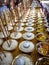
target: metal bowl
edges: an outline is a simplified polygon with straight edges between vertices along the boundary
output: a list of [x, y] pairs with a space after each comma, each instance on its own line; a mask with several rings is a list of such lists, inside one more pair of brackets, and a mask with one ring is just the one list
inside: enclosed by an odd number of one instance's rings
[[36, 44], [36, 49], [38, 53], [44, 56], [49, 56], [49, 46], [48, 42], [41, 42]]
[[[49, 58], [45, 57], [41, 57], [43, 58], [39, 58], [36, 62], [35, 65], [45, 65], [49, 65]], [[43, 64], [42, 63], [43, 61]]]
[[16, 57], [15, 58], [12, 63], [12, 65], [34, 65], [34, 64], [31, 59], [30, 56], [29, 56], [25, 54], [21, 54]]
[[48, 38], [47, 35], [42, 32], [40, 34], [39, 32], [36, 36], [36, 38], [38, 41], [42, 41], [42, 42], [46, 40]]

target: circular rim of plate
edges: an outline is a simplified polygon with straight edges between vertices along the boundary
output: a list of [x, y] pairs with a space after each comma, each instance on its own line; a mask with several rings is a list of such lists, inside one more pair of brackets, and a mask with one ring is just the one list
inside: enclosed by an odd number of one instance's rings
[[[33, 32], [35, 30], [34, 27], [25, 27], [25, 31], [29, 32]], [[32, 29], [30, 30], [27, 29]]]
[[[37, 34], [36, 35], [36, 39], [39, 41], [44, 42], [44, 39], [43, 41], [38, 39], [37, 36], [41, 35], [39, 34], [44, 35], [44, 34], [45, 33], [41, 32]], [[47, 38], [49, 37], [44, 36]], [[45, 40], [46, 40], [46, 39], [45, 38]]]
[[[34, 39], [35, 35], [33, 33], [29, 32], [27, 32], [23, 34], [23, 38], [26, 39], [26, 40], [30, 40]], [[29, 33], [30, 34], [31, 33], [33, 35], [31, 36], [33, 37], [29, 38], [25, 35]], [[25, 38], [25, 37], [26, 37], [27, 38]]]
[[3, 32], [0, 32], [0, 34], [3, 36], [1, 37], [0, 38], [5, 38], [9, 36], [10, 34], [7, 35], [7, 33], [5, 37], [3, 33]]
[[[40, 52], [40, 50], [38, 50], [37, 46], [41, 44], [47, 44], [46, 42], [40, 42], [36, 44], [36, 49], [38, 53], [44, 56], [48, 56], [49, 58], [49, 55], [45, 55]], [[48, 44], [48, 45], [49, 45], [49, 44]]]
[[23, 23], [25, 23], [27, 21], [24, 19], [20, 21]]
[[[13, 27], [9, 25], [10, 26], [6, 27], [7, 30], [7, 27], [9, 31], [13, 29]], [[9, 27], [10, 27], [10, 28], [9, 29]]]
[[49, 59], [49, 58], [45, 57], [40, 57], [42, 58], [38, 58], [35, 64], [36, 65], [38, 65], [39, 62], [44, 59]]
[[29, 23], [26, 23], [26, 26], [34, 26], [34, 23], [33, 23], [29, 25]]
[[21, 57], [23, 57], [23, 56], [29, 59], [33, 65], [34, 65], [34, 63], [29, 55], [25, 54], [21, 54], [17, 55], [14, 59], [12, 63], [12, 65], [14, 65], [14, 62]]
[[[5, 54], [9, 53], [10, 55], [9, 59], [11, 56], [11, 61], [12, 59], [13, 61], [13, 58], [12, 53], [5, 51], [4, 52]], [[11, 65], [12, 61], [10, 63]], [[1, 51], [0, 53], [2, 53]], [[8, 64], [9, 65], [9, 62]]]
[[[2, 46], [3, 49], [8, 51], [12, 51], [16, 49], [18, 45], [18, 42], [16, 40], [10, 39], [13, 43], [14, 44], [16, 45], [13, 45], [12, 44], [11, 42], [11, 46], [12, 45], [11, 47], [10, 49], [8, 46], [6, 48], [4, 47], [6, 43], [7, 45], [7, 41], [9, 41], [10, 40], [5, 41]], [[12, 48], [11, 50], [12, 46], [14, 46], [15, 46], [13, 49]], [[14, 42], [15, 40], [15, 44]]]
[[[22, 52], [29, 53], [33, 51], [34, 51], [35, 46], [32, 42], [28, 41], [23, 41], [19, 44], [19, 48]], [[28, 48], [24, 48], [23, 45], [24, 44], [27, 42], [31, 44], [29, 45], [31, 46]], [[31, 48], [32, 46], [32, 49], [29, 50], [30, 47]]]
[[[17, 32], [20, 34], [19, 37], [13, 37], [15, 32], [11, 33], [11, 36], [10, 37], [14, 39], [20, 39], [22, 37], [22, 33], [21, 32]], [[16, 34], [17, 34], [17, 33], [16, 32]]]
[[[22, 21], [20, 24], [20, 26], [24, 26], [25, 25]], [[18, 24], [17, 22], [16, 27]]]
[[32, 22], [33, 24], [34, 21], [32, 19], [27, 22]]
[[16, 30], [19, 32], [23, 31], [24, 29], [24, 27], [20, 27], [18, 31], [16, 26]]

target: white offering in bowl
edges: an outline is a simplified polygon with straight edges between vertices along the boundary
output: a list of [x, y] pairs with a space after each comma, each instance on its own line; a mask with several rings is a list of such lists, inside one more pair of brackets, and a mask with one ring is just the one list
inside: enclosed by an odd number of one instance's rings
[[26, 26], [25, 31], [29, 32], [33, 32], [34, 30], [34, 28], [32, 27], [27, 27]]
[[16, 30], [19, 31], [23, 31], [23, 27], [18, 28], [20, 27], [16, 27]]
[[29, 32], [27, 32], [23, 34], [23, 38], [29, 40], [35, 39], [33, 38], [35, 37], [33, 33]]
[[32, 42], [28, 41], [24, 41], [20, 43], [19, 48], [22, 52], [29, 53], [33, 51], [35, 46], [34, 45]]
[[[16, 49], [18, 45], [18, 42], [15, 40], [10, 39], [10, 40], [5, 41], [2, 46], [4, 50], [11, 51]], [[8, 42], [8, 43], [7, 44], [7, 42]]]
[[0, 65], [11, 65], [13, 58], [12, 54], [9, 52], [4, 52], [4, 55], [1, 51], [0, 53], [0, 58], [1, 56], [0, 61]]
[[7, 26], [6, 29], [7, 31], [7, 27], [9, 31], [13, 29], [13, 27], [9, 25], [8, 24], [8, 28]]
[[29, 48], [30, 46], [30, 44], [29, 43], [25, 44], [27, 43], [23, 44], [24, 49], [25, 48]]
[[30, 37], [32, 36], [31, 32], [29, 35], [29, 33], [25, 36]]
[[25, 26], [29, 26], [30, 28], [30, 26], [34, 26], [34, 24], [30, 22], [29, 22], [25, 24], [27, 25]]
[[9, 34], [7, 31], [7, 35], [5, 31], [3, 35], [3, 32], [0, 32], [0, 38], [4, 38], [9, 36]]
[[28, 55], [24, 54], [21, 54], [19, 55], [13, 60], [12, 65], [34, 65], [32, 61]]
[[15, 32], [11, 33], [11, 36], [10, 37], [14, 39], [18, 39], [22, 37], [22, 34], [19, 32]]
[[23, 58], [19, 58], [14, 64], [15, 65], [24, 65], [25, 61]]

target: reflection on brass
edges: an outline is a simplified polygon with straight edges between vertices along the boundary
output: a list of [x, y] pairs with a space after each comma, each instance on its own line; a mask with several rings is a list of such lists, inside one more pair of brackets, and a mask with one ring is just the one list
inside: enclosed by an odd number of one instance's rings
[[37, 36], [37, 39], [40, 41], [45, 41], [46, 39], [46, 35], [43, 35], [41, 34]]
[[39, 28], [38, 27], [37, 32], [44, 32], [44, 28]]

